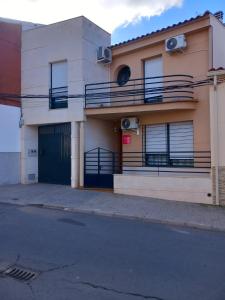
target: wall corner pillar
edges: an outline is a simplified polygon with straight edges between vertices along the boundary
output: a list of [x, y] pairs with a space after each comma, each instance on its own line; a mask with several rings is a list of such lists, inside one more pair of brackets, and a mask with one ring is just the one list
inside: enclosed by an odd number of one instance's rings
[[79, 185], [78, 178], [79, 180], [79, 146], [78, 148], [79, 142], [79, 133], [78, 122], [71, 122], [71, 187], [73, 188], [77, 188]]

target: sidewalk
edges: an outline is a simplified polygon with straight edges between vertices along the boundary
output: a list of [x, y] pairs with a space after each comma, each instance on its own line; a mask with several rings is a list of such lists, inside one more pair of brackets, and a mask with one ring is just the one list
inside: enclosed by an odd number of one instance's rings
[[0, 186], [0, 203], [23, 205], [35, 205], [50, 208], [61, 209], [78, 212], [93, 213], [108, 216], [114, 216], [141, 219], [146, 221], [157, 222], [176, 225], [182, 225], [200, 228], [225, 231], [225, 208], [221, 207], [209, 206], [164, 200], [132, 196], [117, 195], [110, 192], [103, 191], [83, 190], [73, 189], [67, 186], [39, 184], [33, 185], [16, 185]]

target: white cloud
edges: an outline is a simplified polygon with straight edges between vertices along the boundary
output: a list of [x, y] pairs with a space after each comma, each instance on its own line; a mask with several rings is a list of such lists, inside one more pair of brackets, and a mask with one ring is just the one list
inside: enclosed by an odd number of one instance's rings
[[6, 0], [0, 0], [1, 13], [1, 17], [5, 17], [47, 24], [75, 17], [81, 15], [85, 16], [103, 28], [111, 32], [116, 28], [122, 25], [125, 25], [139, 21], [143, 17], [149, 17], [159, 15], [170, 8], [174, 7], [178, 7], [182, 5], [183, 0]]

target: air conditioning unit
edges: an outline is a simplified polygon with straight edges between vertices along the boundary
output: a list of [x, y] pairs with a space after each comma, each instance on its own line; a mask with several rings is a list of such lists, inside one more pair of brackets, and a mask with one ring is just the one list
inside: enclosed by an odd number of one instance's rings
[[139, 127], [139, 122], [138, 118], [134, 117], [129, 117], [131, 118], [122, 118], [121, 121], [121, 129], [123, 130], [138, 129]]
[[107, 64], [112, 62], [112, 53], [110, 48], [106, 47], [99, 47], [97, 51], [97, 62], [100, 63]]
[[167, 52], [173, 52], [180, 51], [187, 47], [187, 44], [186, 39], [184, 34], [173, 37], [170, 38], [165, 41], [165, 47]]

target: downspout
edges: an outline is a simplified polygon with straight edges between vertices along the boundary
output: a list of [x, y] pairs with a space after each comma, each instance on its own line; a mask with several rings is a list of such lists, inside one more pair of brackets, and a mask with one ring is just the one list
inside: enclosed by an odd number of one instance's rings
[[23, 109], [22, 104], [23, 106], [23, 101], [21, 97], [20, 104], [20, 117], [19, 124], [19, 128], [23, 128], [22, 127], [24, 124], [23, 113]]
[[215, 109], [214, 112], [214, 142], [214, 150], [215, 168], [215, 186], [216, 192], [216, 205], [219, 205], [219, 163], [219, 133], [218, 114], [218, 99], [217, 88], [218, 84], [217, 75], [214, 75], [213, 85], [214, 87], [214, 101], [213, 105]]

